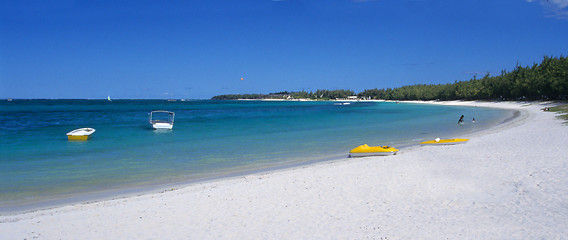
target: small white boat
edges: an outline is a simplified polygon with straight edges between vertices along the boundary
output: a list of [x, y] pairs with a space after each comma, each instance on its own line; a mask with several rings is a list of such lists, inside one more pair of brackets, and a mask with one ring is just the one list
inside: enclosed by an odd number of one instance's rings
[[149, 113], [149, 122], [155, 130], [163, 129], [168, 130], [174, 129], [173, 128], [175, 113], [173, 112], [161, 110], [156, 110], [158, 111], [153, 111]]
[[73, 140], [84, 141], [89, 139], [90, 137], [96, 130], [92, 128], [78, 128], [80, 129], [76, 129], [66, 134], [68, 138], [68, 140]]
[[334, 105], [349, 105], [352, 103], [348, 102], [344, 102], [340, 103], [334, 103]]

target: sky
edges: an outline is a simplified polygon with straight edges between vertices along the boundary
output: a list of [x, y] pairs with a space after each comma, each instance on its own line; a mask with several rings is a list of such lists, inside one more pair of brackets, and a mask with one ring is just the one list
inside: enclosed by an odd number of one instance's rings
[[482, 77], [486, 74], [499, 75], [502, 70], [509, 71], [518, 66], [530, 66], [541, 61], [544, 56], [568, 56], [568, 0], [468, 0], [464, 1], [434, 0], [198, 0], [175, 1], [130, 0], [94, 1], [64, 0], [0, 0], [0, 98], [106, 99], [108, 95], [115, 99], [207, 99], [220, 94], [268, 93], [284, 91], [314, 91], [318, 89], [349, 89], [358, 92], [368, 89], [394, 88], [414, 84], [443, 84], [469, 80], [475, 75]]

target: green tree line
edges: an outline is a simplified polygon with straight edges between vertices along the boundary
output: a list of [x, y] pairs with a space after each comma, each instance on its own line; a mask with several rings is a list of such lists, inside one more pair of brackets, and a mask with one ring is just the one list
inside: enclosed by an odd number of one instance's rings
[[226, 100], [249, 99], [304, 99], [323, 100], [327, 100], [341, 98], [346, 98], [349, 96], [354, 96], [355, 92], [351, 90], [318, 90], [307, 92], [308, 91], [290, 92], [286, 91], [282, 92], [266, 94], [231, 94], [214, 96], [212, 99], [215, 100]]
[[[357, 94], [358, 97], [368, 99], [403, 100], [521, 100], [568, 100], [568, 58], [562, 56], [558, 57], [551, 57], [545, 56], [540, 64], [535, 63], [531, 66], [522, 67], [518, 64], [511, 72], [503, 70], [499, 76], [492, 76], [488, 73], [482, 79], [475, 76], [467, 81], [458, 81], [446, 84], [422, 84], [405, 86], [397, 88], [367, 89]], [[296, 99], [301, 98], [320, 100], [346, 98], [355, 94], [350, 90], [318, 90], [316, 91], [285, 92], [266, 94], [252, 94], [222, 95], [213, 97], [213, 99], [259, 99], [266, 98], [281, 99], [292, 98]]]

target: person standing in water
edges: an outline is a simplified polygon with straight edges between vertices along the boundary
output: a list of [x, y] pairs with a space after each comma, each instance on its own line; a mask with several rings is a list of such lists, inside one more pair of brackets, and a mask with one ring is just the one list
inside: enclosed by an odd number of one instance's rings
[[458, 121], [458, 124], [463, 124], [464, 115], [461, 115], [461, 116]]

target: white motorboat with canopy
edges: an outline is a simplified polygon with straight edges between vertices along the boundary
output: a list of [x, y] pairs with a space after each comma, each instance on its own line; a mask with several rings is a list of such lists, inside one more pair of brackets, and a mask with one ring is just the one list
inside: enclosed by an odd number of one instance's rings
[[149, 113], [149, 122], [155, 130], [163, 129], [170, 130], [173, 128], [175, 113], [173, 112], [161, 110], [156, 110], [158, 111], [153, 111]]

